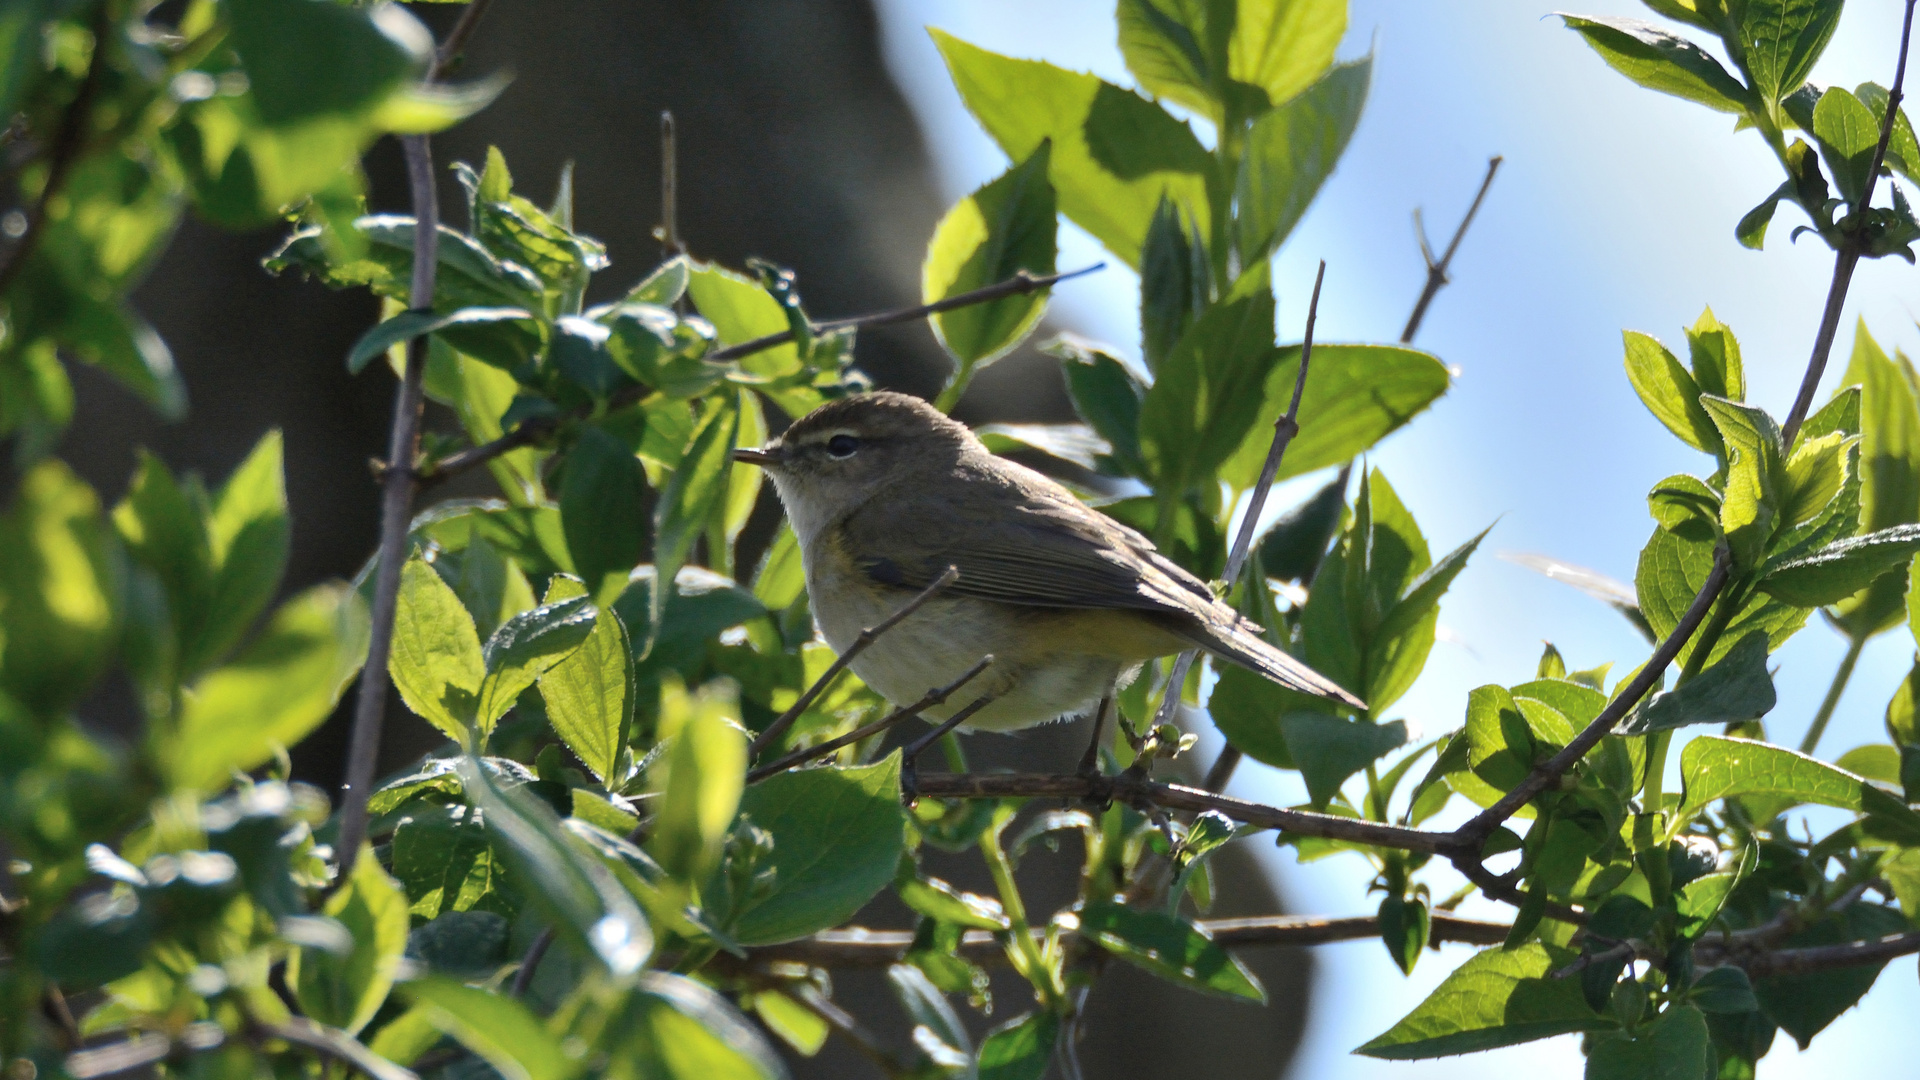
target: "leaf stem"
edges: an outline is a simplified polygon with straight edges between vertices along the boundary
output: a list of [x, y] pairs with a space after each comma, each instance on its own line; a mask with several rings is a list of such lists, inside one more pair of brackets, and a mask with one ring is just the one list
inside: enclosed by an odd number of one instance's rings
[[1001, 835], [1016, 813], [1013, 808], [1003, 805], [995, 810], [991, 826], [982, 834], [979, 845], [1009, 922], [1009, 929], [1000, 932], [1015, 966], [1034, 986], [1050, 1011], [1059, 1012], [1064, 1002], [1064, 987], [1060, 986], [1036, 942], [1010, 863], [1001, 844]]
[[1844, 692], [1867, 640], [1865, 635], [1850, 636], [1848, 648], [1839, 665], [1828, 690], [1814, 718], [1799, 747], [1800, 753], [1812, 755], [1820, 740]]

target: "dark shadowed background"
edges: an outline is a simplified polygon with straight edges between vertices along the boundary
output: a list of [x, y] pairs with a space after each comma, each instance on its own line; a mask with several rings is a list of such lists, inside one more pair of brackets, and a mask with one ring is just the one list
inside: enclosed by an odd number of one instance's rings
[[[434, 143], [444, 214], [459, 227], [463, 203], [445, 165], [482, 160], [489, 143], [502, 147], [520, 188], [544, 200], [567, 160], [575, 163], [576, 223], [608, 244], [615, 268], [600, 277], [607, 295], [641, 277], [660, 257], [660, 110], [677, 116], [681, 234], [695, 256], [737, 266], [753, 254], [793, 268], [816, 319], [917, 303], [921, 255], [943, 207], [920, 128], [883, 62], [874, 12], [865, 0], [579, 3], [566, 0], [499, 0], [472, 43], [466, 74], [511, 70], [516, 79], [495, 105]], [[280, 232], [231, 235], [188, 222], [135, 300], [171, 346], [192, 398], [188, 420], [169, 426], [92, 368], [74, 367], [78, 418], [57, 451], [111, 502], [123, 492], [139, 446], [218, 482], [269, 427], [284, 429], [294, 544], [283, 593], [357, 572], [373, 546], [378, 501], [367, 462], [384, 453], [394, 385], [382, 367], [350, 379], [342, 359], [378, 313], [372, 298], [267, 275], [258, 264]], [[1311, 962], [1304, 952], [1275, 950], [1248, 956], [1274, 999], [1267, 1009], [1199, 997], [1115, 967], [1092, 996], [1084, 1061], [1088, 1076], [1270, 1078], [1285, 1072], [1303, 1025]], [[970, 420], [1068, 420], [1068, 406], [1050, 362], [1025, 349], [978, 379], [959, 412]], [[857, 344], [860, 364], [879, 385], [931, 395], [947, 362], [923, 325], [866, 333]], [[1085, 736], [1078, 723], [1015, 737], [974, 738], [980, 765], [1071, 761]], [[1215, 857], [1222, 915], [1273, 912], [1279, 902], [1247, 853], [1236, 847]], [[842, 978], [841, 999], [903, 1048], [907, 1024], [877, 974]], [[294, 752], [295, 775], [329, 789], [337, 784], [347, 731], [341, 714]], [[1041, 913], [1072, 897], [1078, 854], [1034, 854], [1023, 869]], [[396, 769], [443, 740], [391, 701], [382, 771]], [[375, 209], [407, 209], [397, 148], [385, 142], [368, 159]], [[793, 1062], [799, 1076], [866, 1076], [873, 1067], [833, 1042], [815, 1060]], [[125, 688], [108, 687], [88, 707], [90, 721], [130, 730], [134, 706]], [[1024, 1012], [1026, 992], [1001, 979], [992, 1022]], [[941, 868], [963, 887], [990, 888], [976, 858]], [[485, 474], [472, 474], [431, 497], [485, 494]], [[905, 911], [872, 910], [862, 917], [873, 926], [910, 926]], [[457, 9], [424, 4], [417, 12], [443, 33]], [[429, 405], [431, 425], [451, 429], [451, 417]]]

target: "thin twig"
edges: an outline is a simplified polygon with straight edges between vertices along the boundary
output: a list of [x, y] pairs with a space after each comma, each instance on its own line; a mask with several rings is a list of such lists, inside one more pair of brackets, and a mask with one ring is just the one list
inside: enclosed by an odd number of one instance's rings
[[436, 51], [434, 62], [425, 81], [429, 83], [439, 81], [452, 71], [464, 57], [466, 43], [494, 0], [470, 0], [444, 42]]
[[[861, 329], [923, 319], [929, 315], [1031, 292], [1105, 268], [1103, 262], [1078, 270], [1036, 277], [1023, 270], [1004, 281], [929, 304], [814, 324], [815, 332]], [[556, 431], [564, 420], [582, 418], [589, 413], [585, 408], [560, 417], [537, 417], [524, 421], [495, 440], [449, 456], [420, 471], [419, 480], [424, 485], [437, 484], [519, 448], [532, 445]], [[794, 336], [789, 330], [730, 346], [705, 355], [707, 362], [722, 362], [781, 345]], [[607, 408], [613, 411], [636, 403], [653, 391], [649, 387], [637, 386], [621, 390], [608, 397]]]
[[748, 761], [756, 758], [779, 739], [850, 664], [877, 640], [952, 585], [961, 576], [957, 567], [950, 565], [937, 579], [880, 623], [863, 630], [856, 639], [794, 703], [754, 738], [749, 747]]
[[768, 765], [757, 768], [748, 773], [745, 782], [751, 785], [775, 774], [825, 756], [891, 728], [921, 713], [926, 709], [944, 703], [948, 697], [976, 677], [992, 664], [994, 658], [990, 653], [952, 683], [931, 690], [921, 699], [910, 705], [897, 709], [881, 718], [827, 742], [797, 751]]
[[1535, 768], [1524, 781], [1455, 831], [1469, 858], [1477, 858], [1479, 844], [1507, 819], [1555, 782], [1617, 725], [1664, 676], [1666, 670], [1702, 622], [1730, 576], [1731, 562], [1726, 547], [1717, 548], [1713, 566], [1696, 597], [1677, 625], [1625, 687], [1617, 692], [1595, 719], [1564, 748], [1545, 763]]
[[44, 232], [49, 204], [62, 189], [82, 154], [94, 103], [107, 66], [113, 27], [109, 3], [97, 2], [92, 28], [94, 47], [87, 71], [62, 117], [49, 148], [47, 175], [38, 198], [26, 212], [26, 228], [0, 265], [0, 297], [4, 295], [17, 280]]
[[70, 1054], [64, 1062], [65, 1071], [77, 1080], [90, 1080], [147, 1066], [165, 1059], [172, 1051], [172, 1041], [163, 1034], [148, 1032], [135, 1034], [126, 1040]]
[[1490, 159], [1484, 179], [1466, 214], [1441, 258], [1436, 263], [1427, 244], [1424, 227], [1416, 209], [1415, 216], [1416, 229], [1427, 270], [1427, 280], [1399, 340], [1403, 344], [1411, 343], [1418, 331], [1430, 304], [1441, 288], [1449, 282], [1447, 274], [1450, 262], [1480, 207], [1503, 160], [1502, 156], [1496, 155]]
[[[1253, 537], [1285, 451], [1298, 430], [1297, 414], [1307, 380], [1318, 306], [1326, 264], [1322, 259], [1318, 265], [1305, 326], [1293, 395], [1287, 412], [1275, 421], [1273, 439], [1229, 554], [1223, 577], [1230, 587], [1237, 580], [1250, 551]], [[1187, 650], [1176, 659], [1155, 723], [1169, 723], [1179, 703], [1187, 675], [1198, 656], [1198, 650]]]
[[868, 1029], [856, 1018], [841, 1008], [811, 983], [795, 982], [786, 987], [787, 991], [826, 1023], [833, 1031], [849, 1041], [864, 1055], [891, 1078], [907, 1074], [907, 1065], [883, 1046], [876, 1035]]
[[516, 998], [523, 997], [531, 985], [542, 959], [553, 943], [556, 936], [555, 928], [549, 926], [541, 931], [528, 948], [519, 968], [516, 972], [510, 988], [510, 996]]
[[1744, 968], [1751, 977], [1798, 975], [1827, 970], [1883, 963], [1895, 958], [1920, 952], [1920, 931], [1910, 931], [1878, 938], [1832, 945], [1772, 950], [1739, 957], [1720, 953], [1703, 945], [1696, 952], [1696, 963], [1702, 968], [1730, 964]]
[[932, 745], [998, 699], [998, 694], [990, 691], [983, 694], [923, 735], [902, 749], [902, 791], [905, 798], [916, 798], [919, 790], [916, 766], [917, 758]]
[[362, 1071], [375, 1080], [419, 1080], [413, 1071], [376, 1054], [343, 1031], [322, 1025], [302, 1017], [293, 1017], [283, 1022], [253, 1019], [253, 1026], [260, 1034], [306, 1047]]
[[[1366, 939], [1379, 935], [1379, 922], [1376, 916], [1266, 916], [1196, 920], [1194, 925], [1221, 947], [1304, 946]], [[823, 932], [793, 942], [750, 950], [749, 961], [754, 965], [793, 962], [828, 968], [883, 967], [900, 960], [914, 943], [914, 932], [877, 930], [854, 926]], [[1431, 916], [1430, 941], [1489, 945], [1503, 942], [1511, 928], [1503, 923], [1469, 919], [1437, 911]], [[975, 962], [1005, 962], [1008, 952], [993, 932], [977, 930], [964, 933], [959, 945], [960, 954]], [[1037, 927], [1031, 931], [1037, 940], [1044, 941], [1047, 930]], [[1066, 935], [1065, 940], [1077, 939], [1077, 935]]]
[[1134, 775], [1086, 776], [1075, 774], [935, 774], [919, 778], [918, 795], [931, 798], [1056, 798], [1097, 802], [1117, 801], [1136, 806], [1193, 812], [1216, 811], [1234, 821], [1302, 836], [1318, 837], [1426, 853], [1447, 854], [1458, 843], [1453, 835], [1312, 812], [1273, 807], [1178, 784], [1162, 783]]
[[[1852, 276], [1864, 249], [1858, 233], [1847, 233], [1837, 247], [1835, 266], [1824, 312], [1809, 362], [1791, 411], [1782, 427], [1783, 441], [1790, 447], [1810, 409], [1829, 357]], [[1916, 1], [1907, 0], [1895, 74], [1880, 132], [1860, 200], [1848, 218], [1861, 219], [1869, 208], [1901, 104]]]
[[677, 222], [677, 138], [674, 118], [671, 111], [663, 110], [660, 115], [660, 134], [662, 154], [661, 190], [662, 194], [661, 224], [656, 235], [661, 242], [663, 259], [686, 253], [686, 247], [680, 237]]

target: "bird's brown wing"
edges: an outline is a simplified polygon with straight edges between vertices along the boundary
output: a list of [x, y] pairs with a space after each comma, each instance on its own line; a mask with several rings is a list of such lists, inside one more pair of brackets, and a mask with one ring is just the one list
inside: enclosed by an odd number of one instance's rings
[[[924, 588], [952, 564], [961, 575], [948, 592], [1005, 603], [1050, 608], [1112, 608], [1190, 614], [1214, 601], [1208, 587], [1159, 555], [1142, 535], [1079, 503], [1071, 494], [1036, 475], [1003, 474], [969, 484], [965, 498], [978, 503], [956, 505], [924, 492], [897, 490], [871, 502], [844, 521], [839, 536], [864, 572], [876, 582], [907, 588]], [[897, 525], [902, 520], [948, 523], [946, 528], [907, 531]]]
[[[1145, 537], [1079, 502], [1071, 493], [1038, 474], [1012, 466], [974, 474], [959, 506], [920, 490], [895, 490], [869, 503], [840, 524], [840, 538], [861, 570], [878, 583], [910, 589], [923, 589], [952, 565], [960, 571], [948, 593], [1032, 607], [1128, 609], [1164, 616], [1163, 626], [1191, 643], [1297, 691], [1366, 708], [1354, 695], [1262, 639], [1259, 628], [1216, 598], [1206, 584], [1161, 555]], [[949, 523], [947, 528], [909, 531], [898, 526], [900, 520]]]

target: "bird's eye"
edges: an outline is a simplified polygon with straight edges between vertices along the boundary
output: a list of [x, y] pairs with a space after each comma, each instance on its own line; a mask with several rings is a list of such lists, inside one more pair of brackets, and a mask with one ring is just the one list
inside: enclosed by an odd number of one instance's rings
[[843, 459], [851, 457], [859, 448], [860, 442], [857, 437], [847, 434], [838, 434], [829, 439], [826, 444], [826, 448], [830, 456], [837, 459]]

